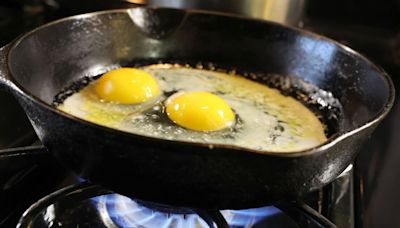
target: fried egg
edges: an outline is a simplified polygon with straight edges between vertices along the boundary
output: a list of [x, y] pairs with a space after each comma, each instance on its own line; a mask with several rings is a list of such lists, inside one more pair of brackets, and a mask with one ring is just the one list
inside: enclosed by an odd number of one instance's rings
[[232, 126], [236, 120], [233, 112], [227, 103], [219, 97], [209, 92], [178, 92], [166, 100], [165, 104], [166, 114], [172, 121], [178, 125], [192, 130], [203, 131], [214, 131], [223, 129]]
[[237, 75], [231, 75], [219, 72], [201, 69], [197, 69], [168, 64], [158, 64], [141, 67], [139, 70], [146, 73], [148, 78], [130, 88], [126, 86], [126, 81], [117, 93], [133, 93], [141, 91], [141, 87], [154, 88], [154, 95], [133, 101], [125, 98], [109, 99], [103, 96], [101, 90], [107, 86], [100, 86], [102, 78], [93, 81], [81, 90], [66, 98], [57, 108], [78, 117], [105, 126], [141, 135], [169, 140], [196, 142], [214, 144], [233, 145], [254, 150], [274, 152], [292, 152], [312, 148], [326, 141], [324, 126], [313, 112], [292, 97], [282, 95], [279, 91]]
[[97, 81], [95, 87], [96, 95], [101, 99], [106, 101], [119, 103], [124, 104], [134, 104], [141, 103], [150, 99], [158, 95], [159, 93], [158, 85], [154, 78], [146, 72], [139, 69], [131, 68], [119, 68], [108, 72], [101, 76]]

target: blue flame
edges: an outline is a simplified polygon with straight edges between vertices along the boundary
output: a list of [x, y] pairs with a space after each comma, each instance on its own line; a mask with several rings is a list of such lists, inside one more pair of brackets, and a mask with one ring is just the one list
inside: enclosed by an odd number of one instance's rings
[[256, 224], [260, 221], [265, 219], [276, 214], [281, 213], [281, 211], [277, 208], [272, 206], [269, 206], [265, 207], [251, 209], [239, 210], [225, 210], [221, 211], [222, 214], [230, 226], [241, 227], [251, 227]]
[[[106, 224], [111, 224], [118, 227], [144, 227], [177, 228], [206, 228], [210, 226], [198, 215], [196, 213], [176, 214], [160, 211], [148, 208], [138, 203], [131, 199], [121, 195], [115, 194], [108, 194], [92, 198], [92, 200], [98, 209], [102, 218]], [[272, 206], [242, 210], [222, 210], [221, 213], [228, 223], [230, 227], [251, 227], [258, 222], [267, 218], [268, 217], [281, 212], [280, 210]]]

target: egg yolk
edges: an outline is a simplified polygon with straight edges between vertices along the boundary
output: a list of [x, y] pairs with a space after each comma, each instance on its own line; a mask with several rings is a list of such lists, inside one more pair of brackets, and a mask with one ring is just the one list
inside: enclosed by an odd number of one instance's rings
[[103, 100], [111, 102], [115, 102], [123, 104], [135, 104], [139, 103], [144, 102], [156, 96], [160, 93], [156, 80], [149, 74], [144, 71], [138, 69], [132, 68], [121, 68], [112, 70], [104, 74], [96, 81], [95, 90], [98, 97]]
[[224, 100], [213, 94], [206, 92], [188, 92], [184, 93], [177, 93], [166, 100], [166, 111], [167, 115], [173, 122], [182, 127], [193, 130], [200, 131], [217, 131], [233, 125], [235, 121], [235, 116], [232, 110]]

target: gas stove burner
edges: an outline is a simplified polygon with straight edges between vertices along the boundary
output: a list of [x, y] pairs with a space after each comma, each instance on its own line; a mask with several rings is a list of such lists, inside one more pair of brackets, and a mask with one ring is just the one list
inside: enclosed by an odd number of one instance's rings
[[116, 227], [191, 227], [208, 227], [208, 224], [199, 216], [193, 211], [189, 209], [183, 208], [166, 207], [157, 205], [143, 204], [121, 195], [115, 194], [110, 194], [92, 198], [92, 199], [106, 223], [108, 224], [112, 224]]
[[[160, 227], [183, 228], [189, 227], [198, 228], [204, 228], [212, 226], [218, 226], [218, 222], [210, 221], [213, 216], [207, 216], [207, 212], [186, 208], [180, 208], [134, 200], [124, 196], [116, 194], [109, 194], [93, 198], [92, 199], [99, 211], [106, 223], [115, 225], [117, 227]], [[261, 208], [242, 210], [223, 210], [220, 212], [227, 224], [231, 227], [252, 227], [260, 221], [266, 218], [282, 212], [278, 208], [271, 206]]]
[[277, 207], [273, 206], [267, 206], [253, 209], [210, 211], [185, 208], [175, 207], [132, 199], [112, 192], [95, 185], [84, 182], [64, 188], [47, 196], [31, 206], [22, 216], [17, 227], [21, 228], [26, 227], [34, 228], [51, 227], [106, 227], [113, 228], [117, 227], [144, 228], [148, 227], [179, 228], [199, 228], [214, 227], [212, 228], [229, 227], [235, 228], [266, 227], [270, 228], [279, 227], [286, 227], [290, 228], [305, 227], [336, 227], [319, 215], [313, 215], [292, 203], [279, 203]]

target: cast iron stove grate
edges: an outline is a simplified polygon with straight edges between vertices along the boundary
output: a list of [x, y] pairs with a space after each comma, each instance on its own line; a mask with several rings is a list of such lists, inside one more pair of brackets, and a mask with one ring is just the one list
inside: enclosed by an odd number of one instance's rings
[[240, 210], [232, 210], [210, 211], [187, 208], [170, 207], [166, 205], [151, 203], [129, 198], [112, 192], [99, 186], [84, 182], [79, 184], [69, 186], [53, 193], [43, 198], [29, 208], [21, 218], [17, 227], [28, 227], [32, 228], [51, 227], [131, 227], [146, 228], [144, 227], [197, 228], [210, 227], [221, 228], [232, 227], [236, 228], [247, 227], [286, 227], [290, 228], [305, 227], [315, 228], [324, 227], [337, 227], [305, 204], [293, 202], [280, 202], [272, 206]]

